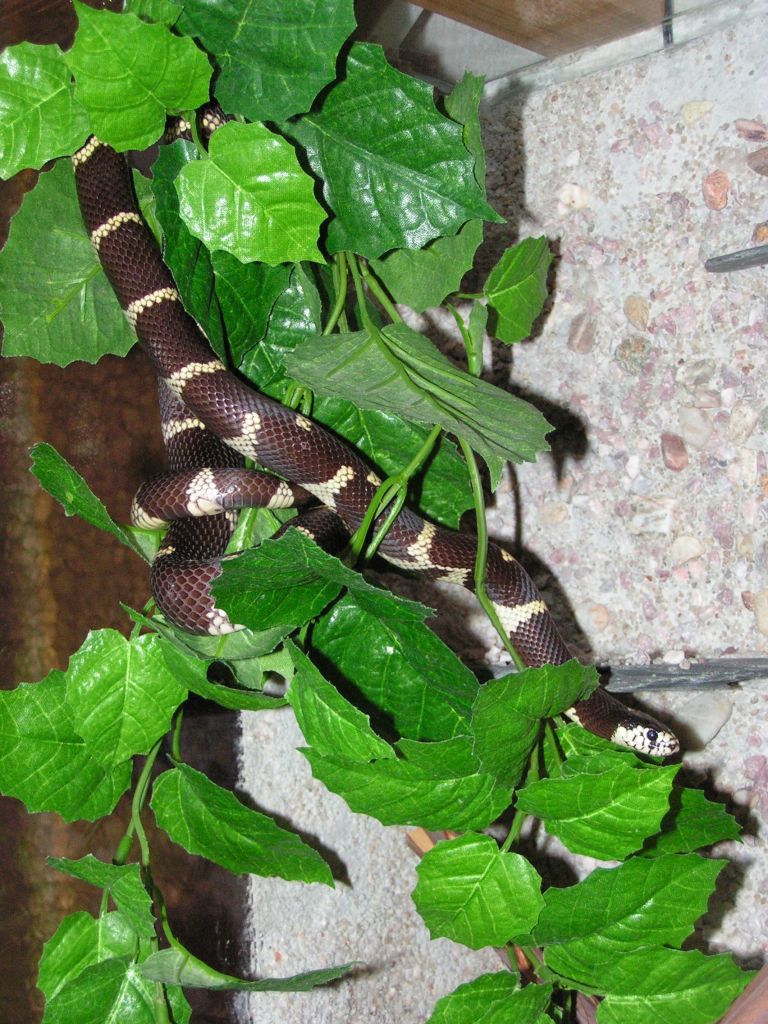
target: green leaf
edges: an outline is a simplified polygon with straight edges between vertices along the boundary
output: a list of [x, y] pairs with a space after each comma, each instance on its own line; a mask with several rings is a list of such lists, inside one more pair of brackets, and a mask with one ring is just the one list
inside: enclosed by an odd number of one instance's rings
[[448, 295], [458, 290], [465, 274], [472, 268], [476, 251], [483, 239], [482, 221], [472, 220], [463, 225], [454, 237], [435, 239], [421, 249], [397, 249], [378, 259], [371, 262], [372, 269], [384, 284], [396, 302], [406, 305], [420, 313], [429, 308], [439, 306]]
[[23, 683], [14, 690], [0, 693], [0, 791], [23, 800], [30, 812], [56, 811], [67, 821], [82, 819], [95, 820], [111, 812], [130, 783], [131, 765], [127, 762], [108, 770], [90, 753], [82, 738], [76, 733], [71, 710], [65, 699], [66, 677], [62, 672], [55, 670], [39, 683]]
[[136, 339], [122, 313], [84, 228], [75, 190], [72, 168], [67, 162], [59, 162], [52, 170], [43, 174], [11, 223], [8, 243], [0, 254], [0, 315], [5, 327], [3, 349], [5, 356], [30, 356], [42, 362], [65, 366], [76, 359], [94, 363], [104, 354], [126, 355]]
[[444, 100], [445, 111], [452, 119], [463, 126], [463, 142], [475, 160], [474, 173], [479, 185], [485, 187], [486, 172], [484, 147], [482, 141], [479, 108], [483, 96], [484, 78], [465, 71], [462, 78]]
[[544, 903], [541, 891], [541, 876], [524, 857], [514, 853], [502, 853], [493, 837], [467, 833], [455, 839], [439, 843], [427, 853], [417, 867], [418, 883], [412, 894], [412, 898], [432, 937], [446, 937], [474, 949], [501, 945], [529, 936]]
[[81, 974], [87, 967], [106, 959], [131, 955], [135, 944], [136, 934], [121, 912], [110, 912], [96, 918], [84, 911], [78, 911], [64, 918], [54, 934], [45, 944], [39, 965], [38, 986], [48, 1000], [52, 999], [62, 988]]
[[23, 168], [40, 168], [47, 160], [74, 152], [84, 142], [90, 131], [88, 116], [74, 97], [69, 71], [59, 46], [41, 46], [25, 42], [6, 48], [0, 55], [0, 177], [9, 178]]
[[[360, 593], [380, 593], [356, 572], [348, 568], [337, 558], [324, 552], [315, 542], [297, 530], [290, 529], [277, 540], [267, 539], [256, 549], [247, 551], [222, 563], [222, 574], [214, 582], [212, 590], [216, 603], [226, 610], [233, 620], [247, 625], [258, 625], [260, 629], [279, 628], [284, 636], [319, 614], [341, 591], [344, 586]], [[410, 602], [402, 602], [412, 613], [422, 607]]]
[[[482, 221], [476, 220], [465, 223], [454, 237], [438, 238], [420, 250], [399, 249], [371, 263], [372, 267], [384, 283], [395, 301], [409, 306], [417, 312], [439, 305], [447, 295], [458, 290], [465, 273], [472, 268], [475, 253], [483, 238]], [[467, 73], [445, 100], [446, 113], [462, 126], [463, 142], [475, 160], [474, 173], [479, 186], [485, 187], [485, 165], [478, 112], [483, 86], [483, 79]]]
[[290, 642], [287, 645], [296, 670], [289, 692], [289, 700], [306, 741], [320, 754], [340, 754], [353, 760], [366, 762], [381, 757], [395, 757], [395, 751], [371, 729], [369, 718], [342, 697], [335, 687], [328, 683], [306, 655]]
[[424, 623], [426, 610], [418, 610], [381, 591], [349, 593], [316, 622], [312, 635], [312, 648], [321, 654], [343, 678], [359, 690], [365, 698], [390, 716], [400, 734], [416, 739], [441, 740], [467, 730], [467, 721], [479, 686], [474, 675]]
[[603, 859], [623, 859], [640, 848], [647, 837], [657, 832], [669, 805], [669, 795], [679, 766], [637, 768], [625, 762], [620, 751], [617, 759], [607, 755], [575, 756], [567, 759], [568, 773], [559, 778], [550, 778], [530, 783], [517, 793], [517, 809], [543, 819], [548, 832], [558, 837], [572, 852]]
[[[620, 952], [635, 950], [643, 946], [665, 945], [678, 947], [692, 931], [695, 922], [705, 911], [717, 877], [726, 862], [707, 860], [694, 854], [662, 856], [654, 859], [634, 858], [612, 869], [597, 868], [582, 882], [566, 888], [549, 888], [544, 896], [545, 905], [533, 933], [536, 945], [562, 945], [565, 957], [574, 943], [589, 942], [589, 948], [595, 961], [611, 960]], [[559, 953], [550, 948], [547, 952], [549, 965], [556, 971]]]
[[117, 865], [106, 863], [89, 854], [77, 861], [67, 858], [51, 857], [47, 858], [47, 864], [58, 871], [79, 879], [106, 891], [115, 903], [118, 909], [135, 934], [143, 938], [151, 938], [155, 936], [151, 896], [143, 884], [139, 864]]
[[51, 445], [42, 442], [33, 446], [30, 450], [32, 461], [30, 471], [36, 478], [44, 489], [62, 505], [67, 516], [76, 515], [92, 525], [112, 535], [134, 551], [138, 551], [136, 542], [130, 533], [113, 521], [102, 502], [95, 496], [84, 479], [77, 472]]
[[167, 984], [182, 985], [186, 987], [219, 990], [260, 991], [308, 991], [336, 980], [362, 966], [359, 962], [355, 962], [311, 971], [285, 978], [272, 978], [250, 981], [223, 974], [201, 961], [188, 952], [184, 953], [175, 949], [166, 949], [153, 954], [142, 963], [141, 972], [147, 978]]
[[364, 331], [306, 340], [284, 361], [289, 373], [321, 395], [344, 398], [351, 397], [361, 408], [380, 409], [413, 420], [440, 425], [447, 431], [463, 436], [480, 455], [496, 456], [516, 462], [535, 459], [537, 452], [549, 449], [544, 437], [552, 428], [540, 413], [526, 402], [457, 368], [428, 340], [404, 324], [394, 324], [385, 328], [374, 337]]
[[[216, 292], [226, 327], [227, 339], [233, 362], [238, 366], [243, 359], [264, 337], [275, 303], [288, 286], [292, 267], [285, 265], [270, 267], [261, 263], [243, 264], [228, 253], [217, 250], [212, 256]], [[305, 275], [301, 268], [296, 269], [297, 274]]]
[[506, 250], [486, 281], [484, 292], [496, 315], [492, 329], [497, 339], [511, 344], [529, 337], [534, 321], [542, 311], [547, 295], [547, 275], [552, 256], [545, 236], [533, 239], [529, 238]]
[[259, 0], [258, 4], [213, 0], [185, 0], [183, 17], [179, 25], [184, 34], [196, 36], [215, 57], [221, 69], [216, 89], [218, 99], [226, 109], [242, 113], [253, 121], [277, 121], [308, 109], [318, 92], [335, 78], [337, 54], [343, 42], [356, 26], [351, 0], [293, 0], [289, 5], [282, 0]]
[[365, 764], [339, 756], [321, 756], [310, 748], [302, 751], [309, 762], [314, 776], [333, 792], [341, 796], [353, 811], [368, 814], [384, 824], [418, 825], [428, 829], [481, 829], [487, 827], [509, 805], [510, 791], [498, 788], [490, 776], [481, 773], [436, 779], [433, 773], [418, 765], [385, 757]]
[[322, 306], [320, 296], [312, 280], [301, 266], [297, 265], [292, 268], [287, 286], [281, 295], [277, 297], [269, 317], [266, 333], [261, 343], [240, 354], [239, 369], [261, 390], [274, 397], [283, 398], [285, 386], [289, 383], [283, 364], [285, 354], [293, 350], [301, 339], [319, 334], [322, 328]]
[[464, 222], [477, 218], [500, 220], [486, 201], [473, 173], [474, 160], [462, 142], [462, 127], [439, 113], [432, 102], [432, 88], [389, 67], [380, 47], [356, 42], [348, 54], [345, 78], [328, 92], [319, 111], [305, 115], [291, 123], [289, 131], [306, 150], [311, 166], [324, 184], [325, 198], [335, 217], [329, 226], [328, 243], [331, 251], [350, 249], [372, 259], [392, 249], [420, 248], [441, 235], [455, 235]]
[[687, 853], [724, 840], [737, 840], [742, 830], [738, 823], [722, 804], [708, 800], [704, 793], [700, 790], [677, 786], [672, 789], [669, 814], [662, 822], [661, 832], [648, 840], [643, 850], [645, 856], [653, 857], [673, 853]]
[[185, 308], [201, 325], [217, 355], [223, 359], [226, 355], [224, 319], [216, 291], [211, 255], [203, 243], [190, 233], [179, 214], [179, 200], [175, 185], [176, 178], [183, 167], [200, 160], [200, 153], [196, 146], [184, 140], [162, 147], [152, 167], [151, 189], [156, 201], [156, 215], [163, 232], [163, 257], [173, 274]]
[[[283, 698], [270, 697], [260, 692], [255, 692], [208, 681], [207, 672], [211, 663], [181, 649], [168, 639], [161, 639], [160, 648], [168, 669], [179, 683], [202, 698], [216, 703], [230, 710], [246, 710], [255, 711], [278, 708], [286, 705], [287, 701]], [[234, 666], [253, 661], [258, 661], [260, 669], [265, 659], [257, 658], [233, 662]], [[268, 670], [268, 661], [263, 670]], [[238, 668], [233, 669], [238, 675]]]
[[551, 1000], [552, 988], [549, 984], [529, 985], [521, 990], [518, 978], [508, 970], [495, 973], [482, 975], [460, 986], [451, 993], [437, 1001], [433, 1013], [425, 1024], [543, 1024], [551, 1019], [543, 1013]]
[[158, 824], [172, 839], [190, 853], [202, 856], [236, 874], [248, 873], [282, 878], [290, 881], [317, 882], [334, 886], [329, 866], [316, 851], [307, 845], [294, 833], [281, 828], [268, 816], [248, 808], [231, 792], [216, 785], [205, 776], [186, 765], [180, 764], [173, 769], [162, 774], [154, 786], [151, 805]]
[[[742, 972], [728, 956], [706, 956], [697, 950], [684, 951], [662, 948], [646, 948], [616, 956], [613, 960], [597, 963], [591, 961], [588, 947], [581, 956], [579, 945], [574, 943], [567, 963], [561, 962], [560, 967], [567, 967], [567, 976], [580, 990], [607, 995], [597, 1013], [598, 1024], [647, 1024], [654, 1021], [662, 1021], [666, 1024], [709, 1024], [718, 1020], [751, 979], [753, 972]], [[559, 960], [564, 961], [558, 948], [554, 948]], [[545, 960], [549, 962], [549, 949], [545, 954]]]
[[180, 0], [126, 0], [123, 10], [145, 20], [170, 26], [174, 25], [181, 13], [182, 7]]
[[500, 782], [512, 786], [519, 780], [539, 734], [542, 719], [559, 714], [590, 693], [598, 683], [597, 672], [572, 660], [562, 665], [527, 669], [485, 683], [478, 692], [472, 714], [472, 731], [475, 739], [474, 750], [484, 769], [497, 777]]
[[117, 765], [136, 754], [147, 754], [155, 742], [169, 730], [173, 714], [187, 696], [187, 689], [179, 683], [165, 660], [161, 637], [145, 635], [128, 640], [114, 629], [90, 631], [79, 650], [71, 656], [67, 672], [67, 702], [72, 710], [75, 728], [87, 743], [90, 753], [107, 767]]
[[192, 234], [205, 242], [209, 249], [225, 249], [243, 262], [259, 261], [272, 265], [303, 260], [323, 261], [317, 246], [319, 227], [327, 215], [315, 199], [312, 179], [301, 169], [294, 151], [287, 141], [260, 124], [241, 124], [233, 122], [220, 127], [210, 139], [209, 159], [187, 163], [176, 179], [181, 216]]
[[47, 1003], [42, 1024], [101, 1024], [118, 1020], [123, 1024], [156, 1024], [154, 1009], [156, 995], [154, 986], [142, 976], [137, 965], [127, 957], [104, 960], [87, 968], [60, 990], [56, 996]]
[[164, 131], [167, 112], [194, 109], [209, 101], [211, 67], [206, 57], [191, 40], [173, 35], [165, 26], [144, 23], [134, 14], [117, 14], [103, 10], [95, 10], [75, 0], [78, 28], [73, 46], [64, 56], [76, 79], [76, 97], [89, 114], [93, 132], [102, 140], [120, 151], [145, 148], [158, 140]]

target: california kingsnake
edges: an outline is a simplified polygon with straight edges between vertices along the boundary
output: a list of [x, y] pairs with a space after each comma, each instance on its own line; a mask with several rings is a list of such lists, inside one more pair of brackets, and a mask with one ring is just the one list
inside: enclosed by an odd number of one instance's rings
[[[164, 496], [159, 508], [149, 485], [138, 494], [133, 514], [145, 526], [186, 514], [204, 519], [174, 519], [153, 568], [153, 592], [164, 613], [188, 631], [219, 634], [237, 629], [214, 603], [209, 590], [231, 531], [231, 509], [252, 501], [232, 498], [233, 490], [268, 488], [256, 497], [274, 504], [313, 497], [332, 510], [351, 534], [359, 525], [381, 481], [357, 454], [331, 432], [246, 386], [215, 357], [198, 325], [184, 310], [173, 278], [152, 235], [140, 216], [125, 160], [93, 136], [73, 157], [77, 190], [85, 224], [120, 303], [158, 374], [164, 435], [174, 477], [156, 486]], [[561, 664], [571, 657], [531, 578], [507, 551], [490, 544], [485, 587], [510, 638], [526, 665]], [[475, 555], [475, 538], [434, 526], [407, 508], [400, 513], [378, 550], [393, 565], [471, 588]], [[655, 719], [625, 706], [601, 689], [566, 713], [594, 733], [647, 753], [666, 756], [678, 750], [677, 739]], [[296, 486], [275, 478], [258, 478], [244, 469], [238, 454], [255, 460]], [[175, 490], [175, 510], [165, 501]]]

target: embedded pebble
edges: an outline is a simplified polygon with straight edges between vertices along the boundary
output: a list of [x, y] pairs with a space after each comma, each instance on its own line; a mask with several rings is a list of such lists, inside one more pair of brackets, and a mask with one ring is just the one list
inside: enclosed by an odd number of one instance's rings
[[559, 501], [547, 503], [540, 507], [537, 518], [538, 522], [545, 526], [558, 525], [565, 521], [570, 515], [569, 509], [565, 503]]
[[759, 174], [764, 176], [768, 176], [768, 147], [764, 147], [747, 155], [746, 162], [750, 169]]
[[679, 435], [665, 432], [661, 434], [661, 448], [663, 460], [666, 467], [673, 471], [678, 472], [687, 467], [689, 463], [689, 459], [685, 443]]
[[764, 589], [750, 594], [744, 593], [742, 597], [746, 607], [754, 614], [758, 631], [764, 635], [768, 635], [768, 589]]
[[681, 108], [681, 114], [686, 125], [690, 126], [710, 112], [714, 106], [713, 101], [691, 101], [684, 104]]
[[611, 621], [611, 613], [605, 604], [587, 602], [580, 605], [577, 612], [577, 616], [580, 622], [584, 625], [588, 632], [601, 632], [605, 630]]
[[757, 120], [745, 119], [737, 119], [735, 122], [736, 131], [741, 138], [751, 141], [768, 142], [768, 127]]
[[716, 360], [705, 358], [701, 358], [684, 363], [676, 373], [675, 380], [688, 390], [693, 390], [709, 383], [713, 378], [717, 368]]
[[751, 406], [743, 403], [735, 406], [731, 412], [728, 424], [728, 438], [737, 444], [745, 442], [752, 433], [758, 420], [758, 411]]
[[568, 340], [568, 347], [573, 351], [583, 354], [590, 352], [595, 347], [595, 320], [586, 313], [581, 313], [574, 317], [570, 324]]
[[728, 191], [730, 183], [728, 175], [724, 171], [718, 170], [709, 174], [703, 179], [702, 186], [702, 192], [705, 203], [707, 207], [713, 210], [722, 210], [727, 206], [728, 200]]
[[635, 511], [628, 524], [629, 532], [636, 535], [651, 534], [670, 535], [672, 522], [672, 515], [677, 503], [675, 499], [659, 495], [640, 499], [636, 502]]
[[676, 713], [675, 727], [680, 733], [684, 746], [690, 749], [701, 749], [717, 735], [730, 718], [733, 710], [733, 702], [731, 698], [719, 692], [708, 692], [695, 695]]
[[646, 330], [649, 319], [649, 303], [641, 296], [634, 294], [627, 297], [624, 303], [623, 309], [626, 317], [632, 325], [641, 330]]
[[651, 349], [650, 341], [642, 336], [636, 335], [622, 341], [616, 349], [615, 358], [620, 367], [630, 374], [635, 376], [639, 374], [649, 357]]
[[683, 534], [677, 537], [672, 543], [669, 549], [670, 558], [674, 565], [681, 565], [689, 561], [702, 555], [706, 549], [701, 540], [695, 536]]
[[682, 437], [687, 444], [695, 448], [704, 448], [712, 435], [713, 425], [711, 418], [705, 411], [695, 407], [685, 407], [680, 410], [679, 417]]
[[568, 183], [561, 188], [558, 194], [558, 212], [562, 214], [578, 210], [583, 209], [589, 206], [590, 196], [589, 192], [580, 185], [572, 183]]

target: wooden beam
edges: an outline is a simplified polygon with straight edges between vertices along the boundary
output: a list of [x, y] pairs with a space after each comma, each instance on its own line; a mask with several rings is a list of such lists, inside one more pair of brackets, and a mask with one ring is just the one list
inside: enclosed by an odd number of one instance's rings
[[613, 40], [661, 23], [664, 11], [664, 0], [428, 0], [415, 0], [418, 6], [511, 42], [544, 56], [551, 57], [569, 53], [584, 47]]

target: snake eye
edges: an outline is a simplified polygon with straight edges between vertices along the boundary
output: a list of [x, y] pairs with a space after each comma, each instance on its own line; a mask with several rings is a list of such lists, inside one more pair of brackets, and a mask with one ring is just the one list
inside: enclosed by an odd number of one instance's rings
[[654, 729], [648, 729], [646, 734], [649, 741], [653, 743], [657, 742], [658, 736], [658, 732]]

